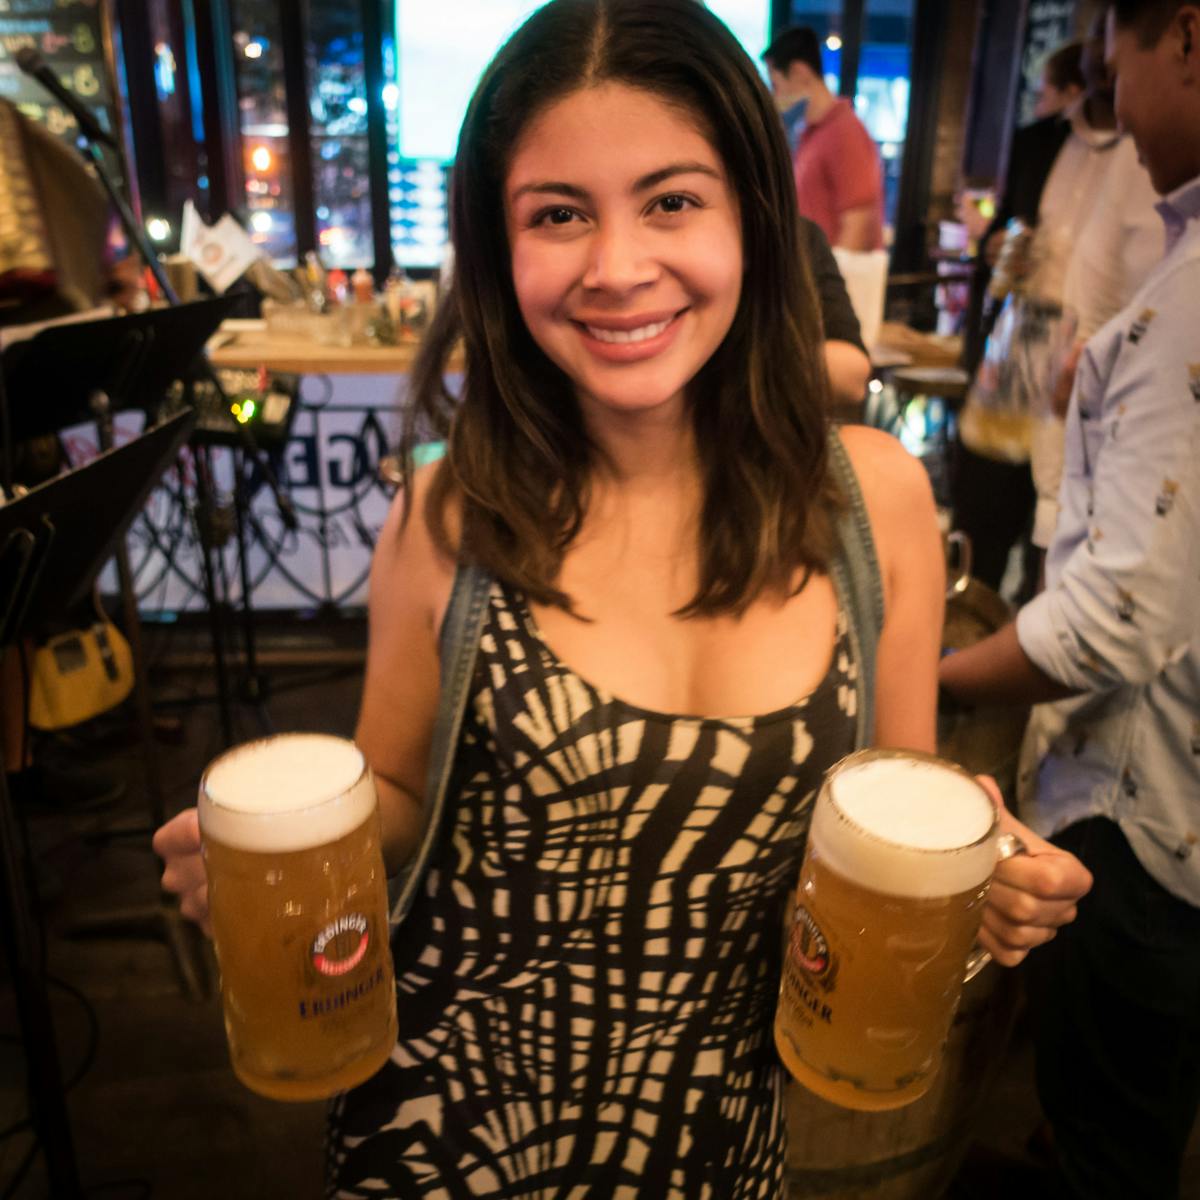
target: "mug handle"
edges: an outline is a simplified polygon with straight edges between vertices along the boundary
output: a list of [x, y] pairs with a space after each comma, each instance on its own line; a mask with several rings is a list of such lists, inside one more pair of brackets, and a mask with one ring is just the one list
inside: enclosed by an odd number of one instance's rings
[[970, 583], [973, 565], [972, 558], [972, 545], [969, 535], [963, 531], [954, 531], [947, 534], [945, 539], [947, 560], [953, 575], [947, 586], [947, 597], [963, 593]]
[[[997, 840], [997, 864], [1017, 855], [1028, 853], [1028, 849], [1020, 838], [1014, 834], [1008, 833], [999, 836]], [[977, 944], [968, 958], [964, 975], [964, 984], [973, 980], [992, 959], [990, 952]]]

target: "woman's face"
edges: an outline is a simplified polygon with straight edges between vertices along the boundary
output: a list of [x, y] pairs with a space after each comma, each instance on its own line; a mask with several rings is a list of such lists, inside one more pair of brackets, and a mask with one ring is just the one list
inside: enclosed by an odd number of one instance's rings
[[635, 413], [674, 406], [682, 412], [685, 388], [721, 343], [734, 320], [741, 292], [743, 257], [737, 199], [719, 155], [692, 118], [650, 93], [613, 82], [578, 90], [548, 107], [527, 126], [513, 152], [505, 184], [505, 209], [516, 297], [527, 327], [540, 348], [572, 381], [586, 418]]

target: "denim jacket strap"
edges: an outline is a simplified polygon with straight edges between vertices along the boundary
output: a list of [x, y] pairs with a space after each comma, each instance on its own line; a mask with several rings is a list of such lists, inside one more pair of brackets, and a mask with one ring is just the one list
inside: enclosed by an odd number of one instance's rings
[[420, 846], [400, 873], [389, 881], [390, 923], [393, 929], [407, 916], [427, 868], [441, 829], [445, 823], [448, 786], [468, 698], [491, 585], [491, 578], [478, 566], [460, 565], [456, 572], [450, 600], [442, 625], [440, 644], [441, 685], [439, 707], [432, 740], [422, 809], [425, 820]]
[[863, 495], [848, 454], [836, 429], [830, 429], [829, 442], [832, 470], [845, 504], [836, 521], [838, 549], [831, 565], [831, 574], [841, 603], [847, 614], [852, 648], [857, 667], [856, 690], [856, 749], [871, 746], [874, 736], [874, 711], [877, 643], [883, 626], [884, 610], [881, 574]]

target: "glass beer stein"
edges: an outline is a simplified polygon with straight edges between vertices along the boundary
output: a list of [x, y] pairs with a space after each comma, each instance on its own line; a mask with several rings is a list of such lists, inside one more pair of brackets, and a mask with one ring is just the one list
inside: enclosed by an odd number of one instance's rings
[[985, 899], [996, 863], [1024, 849], [1015, 836], [998, 834], [996, 806], [982, 784], [956, 765], [918, 752], [875, 750], [853, 754], [830, 769], [818, 794], [785, 951], [774, 1037], [782, 1060], [796, 1079], [815, 1094], [845, 1107], [869, 1111], [896, 1108], [920, 1098], [932, 1083], [963, 985], [989, 960], [985, 951], [974, 949]]
[[323, 735], [290, 733], [235, 747], [211, 763], [201, 781], [198, 806], [215, 947], [220, 970], [225, 1022], [233, 1068], [246, 1087], [269, 1097], [286, 1100], [322, 1099], [370, 1078], [388, 1058], [396, 1038], [396, 999], [388, 936], [388, 903], [375, 787], [361, 752], [350, 741]]

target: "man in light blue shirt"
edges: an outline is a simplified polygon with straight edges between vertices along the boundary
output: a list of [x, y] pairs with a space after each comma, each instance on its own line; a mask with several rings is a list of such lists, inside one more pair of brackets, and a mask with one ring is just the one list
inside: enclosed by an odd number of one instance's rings
[[941, 687], [958, 701], [1036, 703], [1027, 740], [1021, 814], [1033, 827], [1080, 857], [1096, 879], [1074, 925], [1030, 958], [1027, 979], [1035, 1035], [1039, 1094], [1055, 1135], [1057, 1194], [1082, 1200], [1172, 1200], [1179, 1195], [1180, 1162], [1200, 1104], [1200, 4], [1183, 0], [1116, 0], [1108, 14], [1108, 59], [1117, 76], [1116, 109], [1160, 195], [1168, 250], [1130, 304], [1087, 343], [1078, 372], [1067, 423], [1067, 456], [1058, 527], [1047, 561], [1046, 589], [997, 635], [943, 661]]

